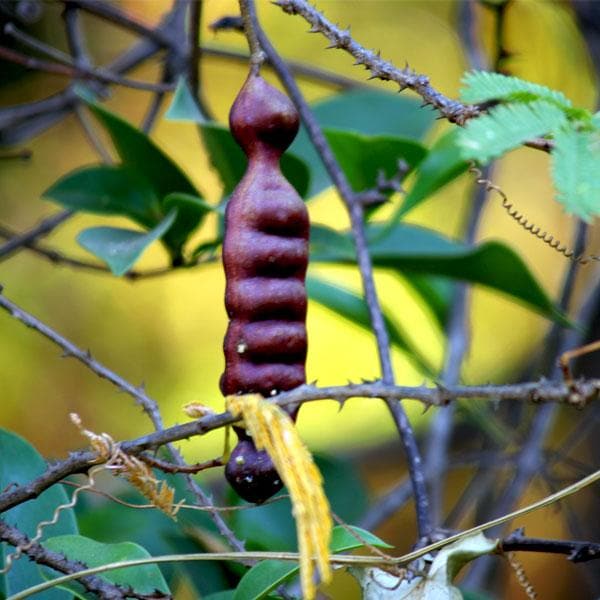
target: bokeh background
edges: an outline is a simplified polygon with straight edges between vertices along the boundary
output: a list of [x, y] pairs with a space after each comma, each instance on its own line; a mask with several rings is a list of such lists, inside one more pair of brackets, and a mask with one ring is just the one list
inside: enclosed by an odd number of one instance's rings
[[[133, 383], [142, 384], [159, 402], [167, 425], [185, 420], [181, 406], [195, 400], [222, 411], [218, 380], [223, 367], [221, 345], [227, 322], [223, 305], [224, 277], [218, 263], [137, 282], [55, 266], [25, 249], [0, 265], [0, 283], [9, 297]], [[150, 425], [132, 401], [73, 360], [61, 358], [58, 349], [5, 314], [0, 314], [0, 425], [23, 435], [47, 457], [63, 457], [83, 442], [68, 420], [69, 412], [78, 412], [89, 429], [108, 432], [118, 440], [148, 433]], [[450, 1], [320, 1], [319, 8], [340, 25], [351, 24], [353, 36], [365, 46], [379, 48], [386, 59], [429, 75], [434, 86], [451, 97], [458, 96], [461, 76], [470, 64], [457, 27], [459, 3]], [[593, 110], [597, 97], [594, 69], [569, 2], [513, 0], [506, 14], [506, 47], [512, 55], [504, 66], [513, 74], [563, 91], [576, 104]], [[397, 481], [404, 471], [394, 427], [382, 402], [355, 399], [341, 409], [333, 401], [304, 405], [298, 426], [312, 450], [357, 458], [373, 495]], [[0, 160], [0, 222], [23, 231], [57, 210], [42, 194], [58, 178], [76, 167], [100, 162], [72, 115], [24, 145], [33, 152], [29, 161]], [[473, 342], [464, 371], [465, 382], [507, 381], [517, 376], [533, 355], [538, 355], [549, 321], [490, 291], [474, 289], [471, 325]], [[308, 318], [309, 339], [308, 379], [324, 385], [375, 378], [380, 374], [373, 336], [321, 307], [311, 303]], [[498, 162], [494, 178], [530, 219], [564, 239], [571, 239], [574, 223], [554, 200], [546, 154], [523, 148]], [[258, 1], [259, 18], [280, 53], [362, 81], [363, 74], [343, 52], [323, 50], [327, 42], [318, 35], [306, 35], [307, 25], [267, 2]], [[555, 298], [567, 262], [516, 226], [494, 197], [487, 206], [478, 238], [504, 240], [520, 254], [551, 295]], [[436, 365], [441, 364], [445, 340], [435, 321], [408, 286], [395, 277], [378, 272], [377, 281], [383, 303], [424, 354]], [[210, 166], [195, 125], [158, 119], [151, 136], [185, 171], [210, 202], [220, 199], [220, 183]], [[408, 221], [427, 225], [449, 235], [458, 235], [464, 223], [473, 181], [467, 174], [409, 215]], [[226, 123], [228, 110], [245, 77], [246, 67], [237, 62], [207, 56], [202, 59], [201, 77], [205, 98], [219, 121]], [[17, 69], [0, 62], [0, 107], [41, 98], [64, 87], [65, 78]], [[578, 571], [564, 559], [539, 556], [528, 557], [523, 561], [542, 598], [558, 598], [578, 584]], [[135, 41], [136, 37], [99, 19], [81, 15], [90, 53], [98, 65], [107, 63]], [[235, 32], [212, 33], [207, 26], [219, 17], [238, 12], [234, 0], [209, 0], [204, 3], [202, 41], [246, 50], [244, 38]], [[71, 255], [90, 258], [74, 241], [78, 232], [91, 224], [119, 225], [119, 219], [78, 216], [51, 236], [47, 242]], [[150, 102], [150, 93], [114, 87], [106, 106], [139, 125]], [[336, 193], [326, 190], [308, 204], [312, 221], [343, 229], [349, 223]], [[59, 3], [46, 2], [44, 18], [29, 30], [49, 43], [66, 50]], [[186, 457], [195, 461], [214, 457], [222, 451], [223, 431], [180, 445]], [[532, 534], [558, 537], [569, 535], [554, 508], [524, 520]], [[414, 539], [413, 509], [407, 509], [380, 531], [403, 549]], [[161, 0], [120, 0], [115, 4], [153, 25], [171, 4]], [[394, 350], [393, 359], [398, 383], [419, 385], [425, 378], [401, 352]], [[475, 26], [484, 48], [492, 48], [493, 13], [482, 6], [475, 6]], [[319, 266], [313, 271], [360, 291], [356, 269]], [[157, 81], [161, 66], [158, 58], [130, 73], [134, 78]], [[429, 417], [418, 404], [406, 403], [418, 434], [425, 432]], [[300, 82], [309, 100], [324, 99], [333, 93], [331, 86]], [[139, 267], [166, 265], [167, 257], [159, 246], [150, 248]], [[595, 272], [590, 267], [578, 282], [578, 295], [592, 280]], [[463, 488], [466, 476], [459, 473], [449, 481], [457, 491]], [[513, 577], [505, 597], [521, 597]], [[428, 142], [448, 128], [440, 121]], [[539, 576], [553, 564], [552, 578]], [[371, 86], [387, 90], [386, 83], [374, 81]], [[590, 250], [597, 249], [597, 236], [592, 235]], [[209, 219], [201, 236], [216, 225]], [[542, 490], [533, 490], [529, 499], [538, 498]]]

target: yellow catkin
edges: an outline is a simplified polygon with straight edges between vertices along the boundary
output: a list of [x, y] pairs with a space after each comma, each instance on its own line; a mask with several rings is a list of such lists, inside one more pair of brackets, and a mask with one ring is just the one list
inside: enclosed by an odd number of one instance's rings
[[287, 413], [258, 394], [227, 396], [226, 401], [227, 409], [234, 415], [243, 417], [245, 427], [251, 435], [257, 448], [266, 450], [290, 494], [297, 531], [300, 560], [300, 575], [303, 597], [310, 600], [316, 596], [315, 568], [318, 568], [321, 580], [326, 583], [331, 580], [331, 570], [329, 562], [329, 544], [333, 525], [328, 501], [323, 489], [322, 477], [313, 460], [311, 455], [300, 438], [293, 422]]

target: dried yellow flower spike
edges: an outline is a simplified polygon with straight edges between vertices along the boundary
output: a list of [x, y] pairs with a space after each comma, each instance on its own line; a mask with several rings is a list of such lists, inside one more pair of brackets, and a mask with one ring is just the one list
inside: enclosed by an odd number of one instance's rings
[[303, 597], [310, 600], [315, 596], [316, 590], [314, 580], [315, 566], [319, 571], [321, 580], [326, 583], [331, 580], [331, 570], [329, 562], [329, 544], [331, 536], [332, 524], [329, 504], [324, 492], [322, 476], [314, 463], [311, 455], [300, 438], [292, 420], [287, 413], [258, 394], [229, 396], [225, 399], [227, 408], [233, 415], [243, 417], [245, 427], [253, 439], [256, 448], [266, 450], [290, 494], [296, 522], [300, 557], [300, 572]]

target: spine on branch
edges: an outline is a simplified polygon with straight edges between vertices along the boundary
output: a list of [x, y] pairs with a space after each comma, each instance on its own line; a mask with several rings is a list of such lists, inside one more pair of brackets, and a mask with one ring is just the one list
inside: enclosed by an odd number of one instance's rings
[[[291, 101], [257, 74], [250, 74], [234, 103], [230, 113], [230, 126], [233, 135], [248, 157], [247, 171], [233, 193], [226, 209], [223, 260], [226, 278], [225, 306], [230, 320], [224, 342], [225, 369], [220, 382], [223, 395], [259, 393], [266, 397], [297, 387], [305, 382], [305, 364], [307, 341], [305, 322], [307, 305], [305, 278], [308, 260], [309, 219], [305, 204], [280, 171], [279, 159], [298, 131], [299, 117]], [[282, 483], [267, 453], [256, 449], [252, 440], [242, 428], [235, 428], [239, 440], [228, 461], [225, 472], [227, 479], [240, 496], [251, 502], [264, 502], [281, 488]], [[290, 415], [295, 419], [296, 409]]]

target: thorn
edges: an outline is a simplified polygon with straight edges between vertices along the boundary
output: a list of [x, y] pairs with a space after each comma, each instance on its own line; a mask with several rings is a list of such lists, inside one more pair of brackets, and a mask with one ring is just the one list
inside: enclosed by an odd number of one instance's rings
[[404, 84], [399, 84], [398, 94], [404, 91], [408, 86]]
[[325, 50], [326, 49], [336, 49], [340, 47], [338, 43], [339, 42], [332, 42], [330, 45], [326, 46]]
[[315, 26], [313, 25], [308, 31], [308, 33], [319, 33], [319, 29]]

